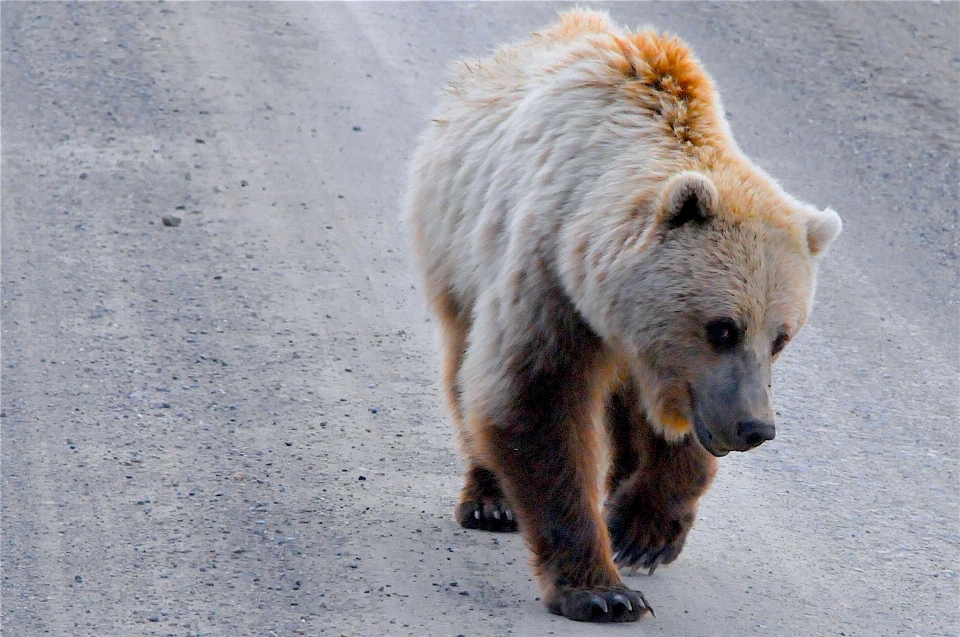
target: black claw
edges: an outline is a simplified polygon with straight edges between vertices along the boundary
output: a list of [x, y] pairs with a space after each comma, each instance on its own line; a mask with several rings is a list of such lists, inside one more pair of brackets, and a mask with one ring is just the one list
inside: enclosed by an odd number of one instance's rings
[[635, 591], [639, 597], [643, 604], [646, 610], [650, 612], [651, 616], [655, 617], [655, 613], [653, 608], [650, 604], [645, 597], [641, 591]]
[[641, 554], [636, 558], [635, 563], [640, 566], [646, 567], [650, 566], [650, 561], [656, 554], [653, 549], [647, 549]]
[[643, 566], [650, 568], [649, 574], [651, 574], [662, 561], [668, 550], [668, 546], [658, 551], [653, 552], [648, 556]]
[[611, 601], [615, 609], [617, 605], [621, 605], [629, 612], [633, 611], [633, 606], [627, 598], [622, 595], [615, 593]]
[[465, 528], [472, 529], [480, 528], [481, 524], [481, 514], [475, 502], [464, 502], [457, 506], [455, 513], [457, 521]]
[[595, 609], [600, 609], [604, 615], [609, 613], [609, 608], [605, 600], [601, 597], [597, 595], [593, 595], [590, 599], [590, 603], [591, 611]]
[[620, 555], [620, 563], [626, 566], [635, 566], [637, 559], [636, 561], [637, 546], [629, 546], [622, 551]]

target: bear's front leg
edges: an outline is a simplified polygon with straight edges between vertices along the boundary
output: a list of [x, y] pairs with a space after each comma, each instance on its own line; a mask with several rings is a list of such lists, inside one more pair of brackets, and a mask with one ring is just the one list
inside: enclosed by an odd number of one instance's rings
[[[526, 342], [521, 347], [511, 346], [508, 338], [495, 350], [487, 350], [486, 355], [501, 360], [470, 364], [467, 377], [484, 379], [469, 391], [467, 424], [475, 434], [483, 464], [493, 471], [518, 516], [520, 530], [535, 557], [534, 563], [548, 610], [574, 620], [598, 622], [633, 622], [652, 609], [642, 595], [625, 587], [612, 558], [610, 540], [598, 507], [598, 433], [591, 418], [601, 396], [607, 367], [599, 338], [569, 321], [564, 332]], [[478, 344], [467, 356], [481, 356]]]
[[609, 496], [605, 508], [616, 564], [634, 571], [646, 567], [651, 575], [659, 565], [673, 562], [679, 555], [695, 519], [698, 501], [711, 482], [716, 470], [716, 459], [702, 448], [691, 435], [676, 443], [669, 443], [651, 429], [640, 409], [639, 399], [629, 383], [611, 398], [607, 412], [607, 422], [613, 444], [613, 461], [608, 482]]

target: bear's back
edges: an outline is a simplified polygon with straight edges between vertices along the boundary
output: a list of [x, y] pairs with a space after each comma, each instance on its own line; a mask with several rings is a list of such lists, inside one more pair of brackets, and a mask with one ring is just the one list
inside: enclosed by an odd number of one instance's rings
[[447, 84], [437, 120], [444, 123], [443, 113], [457, 113], [458, 108], [478, 108], [484, 111], [508, 109], [552, 84], [572, 88], [592, 88], [605, 92], [608, 99], [622, 101], [624, 107], [640, 106], [651, 119], [660, 122], [665, 137], [674, 137], [682, 145], [723, 147], [730, 142], [726, 125], [718, 110], [719, 98], [708, 75], [687, 45], [674, 36], [648, 29], [631, 32], [618, 29], [603, 12], [574, 10], [560, 14], [558, 22], [547, 30], [535, 33], [527, 41], [502, 47], [485, 60], [457, 62], [454, 79]]
[[649, 188], [659, 177], [684, 169], [709, 168], [720, 154], [736, 148], [720, 113], [719, 100], [710, 80], [688, 47], [676, 38], [647, 30], [631, 34], [612, 26], [604, 13], [577, 10], [562, 14], [558, 23], [519, 44], [504, 46], [486, 60], [459, 63], [427, 133], [415, 156], [406, 209], [422, 264], [429, 279], [461, 297], [465, 306], [471, 306], [478, 292], [502, 266], [516, 232], [531, 249], [551, 253], [550, 241], [565, 216], [579, 209], [584, 199], [603, 189], [603, 176], [618, 173], [618, 192], [627, 198], [632, 188]]

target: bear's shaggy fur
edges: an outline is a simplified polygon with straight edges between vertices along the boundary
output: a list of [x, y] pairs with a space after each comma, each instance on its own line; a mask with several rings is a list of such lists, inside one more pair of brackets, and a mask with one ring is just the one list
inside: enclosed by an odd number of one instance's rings
[[633, 621], [650, 609], [643, 597], [623, 584], [617, 566], [654, 568], [679, 556], [699, 501], [715, 471], [715, 456], [752, 448], [774, 436], [769, 387], [771, 362], [809, 316], [818, 258], [842, 229], [838, 215], [796, 201], [743, 155], [732, 138], [713, 84], [689, 49], [677, 38], [647, 30], [631, 33], [612, 26], [605, 14], [578, 10], [562, 14], [558, 23], [521, 44], [503, 47], [491, 59], [461, 64], [414, 159], [406, 209], [431, 303], [440, 320], [444, 355], [443, 382], [469, 467], [456, 516], [463, 527], [521, 531], [531, 550], [549, 611], [582, 621]]

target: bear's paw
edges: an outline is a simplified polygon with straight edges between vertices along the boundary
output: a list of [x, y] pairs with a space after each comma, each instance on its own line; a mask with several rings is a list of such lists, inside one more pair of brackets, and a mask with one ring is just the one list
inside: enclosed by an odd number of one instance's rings
[[623, 588], [612, 589], [604, 588], [593, 589], [587, 588], [561, 588], [556, 589], [547, 603], [548, 610], [552, 613], [576, 621], [599, 623], [621, 623], [637, 621], [648, 612], [654, 614], [651, 606], [641, 592]]
[[613, 546], [614, 560], [618, 567], [630, 569], [631, 575], [641, 568], [647, 569], [651, 576], [659, 565], [672, 563], [680, 554], [695, 519], [695, 508], [687, 503], [667, 503], [660, 498], [634, 492], [622, 493], [608, 505], [607, 522]]
[[464, 500], [456, 507], [455, 516], [462, 527], [469, 529], [477, 529], [496, 532], [514, 532], [518, 530], [517, 516], [503, 497], [485, 497], [480, 500]]

